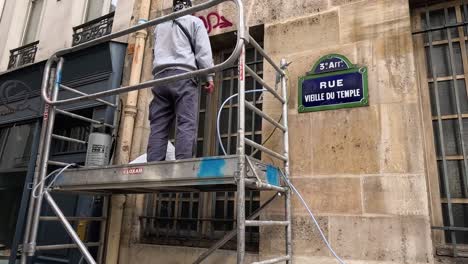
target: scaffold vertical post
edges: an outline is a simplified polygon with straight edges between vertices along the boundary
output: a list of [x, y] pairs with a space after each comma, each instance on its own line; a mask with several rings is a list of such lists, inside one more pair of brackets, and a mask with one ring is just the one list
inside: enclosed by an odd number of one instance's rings
[[[283, 132], [283, 141], [284, 151], [283, 155], [286, 157], [286, 161], [284, 161], [284, 168], [285, 176], [289, 179], [290, 174], [289, 153], [289, 145], [288, 106], [288, 96], [287, 77], [284, 72], [288, 64], [287, 63], [286, 59], [281, 59], [280, 66], [283, 72], [281, 74], [281, 82], [282, 96], [285, 101], [282, 105], [283, 126], [286, 128]], [[289, 187], [285, 194], [285, 208], [286, 218], [289, 223], [286, 227], [286, 255], [290, 256], [290, 259], [285, 263], [292, 264], [292, 221], [291, 198], [291, 191]]]
[[[42, 206], [44, 187], [44, 178], [47, 173], [47, 163], [49, 158], [50, 146], [55, 118], [55, 106], [46, 105], [45, 107], [48, 108], [44, 113], [48, 114], [44, 119], [46, 128], [44, 131], [45, 133], [42, 139], [43, 144], [38, 176], [34, 183], [39, 184], [37, 191], [37, 197], [33, 193], [34, 205], [33, 213], [28, 215], [28, 223], [30, 223], [30, 231], [25, 241], [28, 248], [28, 254], [23, 254], [22, 259], [22, 263], [25, 263], [28, 256], [33, 256], [35, 252], [35, 248], [39, 223], [39, 219]], [[52, 80], [51, 98], [57, 101], [60, 80], [64, 61], [62, 57], [57, 64], [54, 78]], [[43, 83], [43, 85], [49, 85], [49, 83]]]
[[239, 105], [238, 110], [239, 112], [238, 137], [239, 172], [239, 175], [237, 189], [237, 264], [243, 264], [245, 255], [245, 184], [245, 177], [246, 171], [245, 162], [245, 44], [243, 42], [239, 59], [239, 85], [238, 89], [239, 93]]

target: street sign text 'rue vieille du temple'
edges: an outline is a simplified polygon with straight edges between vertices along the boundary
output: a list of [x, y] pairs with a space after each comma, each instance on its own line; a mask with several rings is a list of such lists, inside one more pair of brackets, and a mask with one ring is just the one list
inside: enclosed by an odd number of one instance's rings
[[298, 106], [299, 113], [327, 110], [365, 106], [369, 105], [368, 94], [368, 85], [367, 68], [354, 65], [344, 56], [337, 54], [329, 54], [321, 58], [316, 62], [311, 71], [306, 76], [299, 78]]

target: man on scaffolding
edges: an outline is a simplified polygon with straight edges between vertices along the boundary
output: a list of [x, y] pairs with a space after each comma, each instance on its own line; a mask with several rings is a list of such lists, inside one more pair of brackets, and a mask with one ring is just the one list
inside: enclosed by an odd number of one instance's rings
[[[187, 79], [155, 87], [152, 90], [154, 97], [149, 108], [149, 117], [151, 128], [148, 144], [148, 162], [165, 160], [170, 126], [176, 117], [176, 132], [175, 153], [176, 159], [192, 158], [195, 141], [199, 100], [198, 84], [195, 79]], [[154, 33], [155, 40], [154, 51], [153, 74], [155, 79], [176, 75], [189, 71], [213, 67], [213, 61], [211, 47], [207, 31], [202, 21], [197, 17], [190, 15], [186, 15], [175, 20], [163, 23], [156, 26]], [[208, 75], [199, 79], [203, 87], [208, 93], [212, 93], [214, 89], [213, 75]], [[191, 0], [173, 0], [173, 11], [176, 12], [192, 6]]]

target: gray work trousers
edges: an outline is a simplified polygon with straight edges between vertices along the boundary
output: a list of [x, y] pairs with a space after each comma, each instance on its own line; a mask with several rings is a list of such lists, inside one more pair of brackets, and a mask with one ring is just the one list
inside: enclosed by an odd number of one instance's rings
[[[176, 159], [183, 159], [192, 158], [196, 134], [198, 111], [198, 105], [199, 95], [198, 88], [194, 80], [188, 79], [166, 84], [152, 88], [154, 98], [150, 104], [149, 111], [149, 117], [151, 129], [148, 143], [147, 154], [148, 162], [165, 160], [170, 128], [171, 124], [176, 120], [176, 129], [175, 152]], [[155, 78], [161, 78], [179, 74], [186, 71], [174, 69], [168, 69], [158, 74]]]

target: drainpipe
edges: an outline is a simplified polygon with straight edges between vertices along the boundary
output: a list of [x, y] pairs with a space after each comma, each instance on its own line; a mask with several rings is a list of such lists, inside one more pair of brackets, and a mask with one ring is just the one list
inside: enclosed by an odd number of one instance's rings
[[[107, 232], [107, 240], [105, 264], [117, 264], [119, 259], [119, 252], [124, 206], [126, 198], [122, 195], [114, 195], [111, 199], [109, 226]], [[136, 115], [137, 111], [138, 89], [137, 91], [128, 92], [125, 104], [123, 108], [122, 127], [121, 131], [118, 157], [117, 164], [128, 164], [130, 160], [130, 153]], [[147, 30], [141, 30], [135, 33], [135, 42], [133, 56], [133, 60], [131, 66], [129, 85], [135, 85], [140, 83], [143, 63], [143, 59], [145, 48], [145, 44], [147, 36]], [[138, 23], [143, 23], [148, 20], [150, 11], [151, 0], [140, 0], [139, 16]]]
[[143, 148], [143, 146], [146, 146], [144, 140], [144, 131], [147, 129], [148, 125], [146, 121], [148, 119], [146, 114], [148, 109], [148, 105], [149, 89], [143, 89], [139, 91], [137, 105], [137, 111], [131, 147], [130, 160], [134, 160], [141, 154], [147, 152]]
[[[122, 126], [121, 143], [118, 163], [123, 164], [127, 164], [130, 160], [130, 155], [134, 128], [137, 111], [137, 106], [139, 91], [137, 90], [128, 93], [125, 105], [123, 109], [123, 119]], [[129, 85], [135, 85], [140, 83], [142, 70], [146, 39], [148, 34], [146, 30], [141, 30], [136, 33], [135, 38], [134, 54], [131, 69]], [[151, 0], [141, 0], [141, 4], [139, 14], [139, 18], [138, 23], [144, 23], [148, 20]]]

